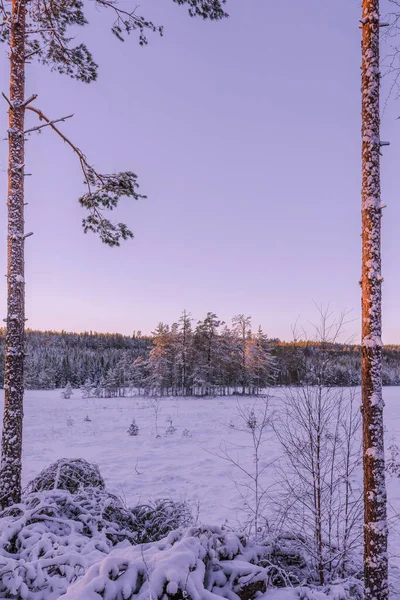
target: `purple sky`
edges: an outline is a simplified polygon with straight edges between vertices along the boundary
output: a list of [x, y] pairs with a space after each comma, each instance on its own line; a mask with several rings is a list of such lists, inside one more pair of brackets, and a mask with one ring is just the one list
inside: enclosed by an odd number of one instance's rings
[[[136, 238], [114, 249], [103, 246], [94, 235], [81, 233], [82, 210], [76, 200], [84, 189], [77, 161], [66, 146], [49, 131], [32, 137], [27, 146], [27, 198], [26, 230], [35, 232], [26, 245], [27, 326], [34, 328], [131, 332], [139, 329], [149, 333], [159, 320], [173, 322], [186, 307], [198, 320], [210, 309], [226, 320], [241, 312], [252, 315], [254, 326], [261, 324], [269, 335], [290, 339], [291, 325], [299, 315], [302, 321], [317, 318], [313, 302], [331, 304], [333, 310], [352, 309], [355, 321], [347, 329], [348, 334], [359, 331], [360, 297], [360, 62], [359, 1], [338, 0], [333, 13], [332, 3], [319, 0], [229, 0], [230, 20], [212, 24], [188, 18], [186, 10], [167, 0], [142, 0], [140, 11], [165, 27], [165, 37], [151, 36], [148, 48], [141, 48], [133, 38], [121, 44], [108, 32], [108, 14], [90, 12], [91, 26], [86, 29], [85, 37], [100, 67], [98, 82], [87, 86], [49, 72], [37, 65], [29, 66], [28, 93], [39, 93], [36, 104], [53, 119], [73, 112], [76, 116], [61, 127], [77, 143], [100, 171], [135, 170], [148, 199], [135, 203], [126, 200], [114, 217], [130, 224]], [[391, 101], [383, 118], [383, 138], [392, 141], [382, 157], [383, 199], [388, 205], [383, 223], [384, 293], [384, 342], [400, 342], [399, 302], [400, 210], [399, 194], [400, 102]], [[0, 183], [6, 196], [6, 141], [1, 142]], [[5, 264], [5, 207], [3, 201], [1, 261]], [[7, 89], [4, 47], [0, 64], [3, 91]], [[1, 128], [6, 129], [6, 107], [3, 102]], [[5, 278], [1, 298], [5, 317]]]

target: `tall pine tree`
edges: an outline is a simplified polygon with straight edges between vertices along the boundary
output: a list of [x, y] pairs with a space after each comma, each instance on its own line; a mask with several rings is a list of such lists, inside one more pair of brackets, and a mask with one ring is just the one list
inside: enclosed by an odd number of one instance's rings
[[382, 385], [381, 297], [381, 224], [382, 210], [380, 194], [380, 153], [381, 149], [379, 100], [380, 92], [380, 0], [363, 0], [361, 25], [362, 33], [362, 281], [362, 388], [364, 499], [364, 554], [365, 600], [386, 600], [388, 596], [387, 521], [385, 471]]

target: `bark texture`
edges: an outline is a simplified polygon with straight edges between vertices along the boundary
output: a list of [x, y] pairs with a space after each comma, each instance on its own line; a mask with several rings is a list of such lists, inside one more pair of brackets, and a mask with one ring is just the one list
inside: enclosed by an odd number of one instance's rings
[[8, 139], [9, 143], [8, 182], [8, 244], [7, 283], [8, 287], [6, 344], [5, 397], [1, 453], [0, 488], [0, 506], [4, 508], [20, 500], [21, 492], [21, 466], [22, 444], [23, 402], [24, 385], [23, 380], [25, 312], [24, 283], [24, 118], [25, 108], [24, 104], [25, 82], [25, 38], [26, 0], [13, 0], [10, 39], [10, 98]]
[[379, 0], [363, 0], [361, 25], [362, 31], [362, 381], [363, 437], [364, 499], [364, 544], [365, 600], [387, 600], [388, 593], [387, 527], [383, 424], [382, 373], [381, 310], [381, 220], [382, 212], [380, 198], [380, 125], [379, 102], [380, 79], [379, 62]]

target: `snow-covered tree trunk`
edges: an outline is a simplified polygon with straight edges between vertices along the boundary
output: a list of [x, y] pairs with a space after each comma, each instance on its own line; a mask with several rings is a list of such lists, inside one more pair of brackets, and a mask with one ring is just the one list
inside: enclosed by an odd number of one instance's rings
[[23, 400], [24, 386], [23, 375], [24, 353], [25, 303], [24, 290], [24, 118], [25, 108], [24, 104], [25, 82], [25, 36], [26, 0], [13, 0], [10, 33], [10, 98], [8, 139], [9, 143], [8, 184], [8, 247], [7, 280], [8, 285], [5, 384], [5, 400], [3, 424], [0, 481], [0, 504], [3, 508], [20, 500], [21, 488], [21, 471]]
[[379, 102], [380, 77], [379, 62], [379, 0], [363, 0], [361, 25], [362, 29], [362, 377], [363, 433], [364, 501], [364, 544], [365, 600], [384, 600], [388, 598], [388, 580], [386, 498], [383, 428], [382, 369], [381, 318], [381, 219], [380, 184], [380, 125]]

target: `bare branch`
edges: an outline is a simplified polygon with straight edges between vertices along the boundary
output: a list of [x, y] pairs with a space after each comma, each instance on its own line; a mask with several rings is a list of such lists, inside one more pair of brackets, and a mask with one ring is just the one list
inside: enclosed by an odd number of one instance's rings
[[28, 134], [30, 133], [39, 131], [46, 127], [54, 125], [56, 123], [60, 122], [64, 122], [68, 119], [73, 117], [74, 115], [75, 114], [72, 114], [53, 120], [48, 123], [34, 127], [31, 128], [25, 131], [24, 130], [24, 134]]

